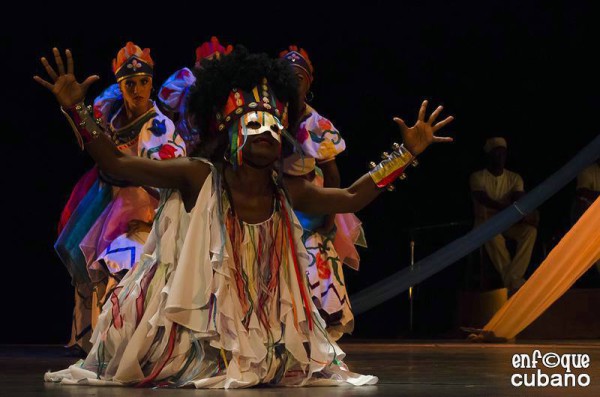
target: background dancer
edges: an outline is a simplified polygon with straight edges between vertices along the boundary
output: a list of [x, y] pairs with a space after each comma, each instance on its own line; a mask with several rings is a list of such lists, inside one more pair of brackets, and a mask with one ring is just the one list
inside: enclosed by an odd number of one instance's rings
[[[307, 272], [309, 286], [313, 300], [327, 324], [328, 331], [335, 341], [345, 333], [351, 333], [354, 327], [354, 321], [343, 271], [343, 263], [358, 271], [360, 257], [354, 244], [366, 246], [361, 223], [353, 214], [342, 214], [323, 216], [313, 216], [296, 211], [298, 218], [304, 229], [303, 240], [310, 257], [310, 262]], [[335, 157], [346, 149], [345, 140], [329, 120], [321, 115], [306, 102], [314, 95], [310, 90], [314, 77], [314, 68], [307, 53], [304, 49], [291, 45], [286, 51], [282, 51], [279, 56], [287, 61], [293, 67], [298, 79], [298, 94], [301, 107], [301, 119], [294, 135], [301, 148], [285, 158], [283, 171], [286, 175], [303, 178], [317, 186], [340, 188], [340, 176]]]
[[[77, 183], [61, 216], [56, 251], [72, 276], [72, 282], [75, 287], [75, 305], [71, 338], [68, 345], [89, 349], [90, 330], [94, 325], [103, 303], [106, 290], [117, 284], [125, 272], [137, 262], [151, 226], [157, 204], [158, 193], [153, 189], [131, 186], [128, 181], [113, 179], [94, 168]], [[148, 49], [143, 49], [129, 41], [118, 53], [113, 62], [113, 70], [117, 82], [106, 89], [94, 102], [94, 116], [115, 145], [123, 153], [158, 160], [185, 156], [186, 152], [184, 140], [175, 130], [173, 123], [162, 114], [151, 99], [154, 62]], [[48, 62], [44, 59], [43, 64], [49, 70]]]

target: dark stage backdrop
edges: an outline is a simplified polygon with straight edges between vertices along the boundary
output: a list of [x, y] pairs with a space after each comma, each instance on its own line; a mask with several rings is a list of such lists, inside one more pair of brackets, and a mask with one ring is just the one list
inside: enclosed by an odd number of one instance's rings
[[[357, 291], [409, 264], [409, 231], [419, 226], [471, 219], [468, 174], [482, 166], [482, 146], [486, 136], [505, 135], [509, 145], [508, 168], [523, 174], [527, 189], [536, 185], [561, 166], [598, 133], [598, 65], [591, 61], [598, 47], [598, 19], [591, 2], [494, 1], [441, 1], [343, 2], [338, 5], [306, 2], [253, 2], [246, 6], [228, 2], [163, 2], [161, 7], [140, 2], [79, 2], [75, 5], [56, 1], [44, 6], [29, 2], [13, 2], [1, 25], [2, 59], [0, 120], [3, 164], [2, 225], [3, 234], [0, 343], [63, 343], [68, 340], [73, 294], [68, 275], [52, 249], [59, 213], [77, 179], [93, 164], [85, 153], [79, 152], [74, 136], [50, 94], [32, 80], [32, 75], [45, 73], [38, 60], [54, 46], [73, 49], [78, 77], [98, 73], [102, 79], [91, 88], [90, 99], [112, 82], [111, 60], [128, 39], [151, 49], [156, 65], [155, 87], [176, 69], [193, 64], [195, 47], [215, 34], [224, 42], [245, 44], [250, 50], [276, 54], [293, 42], [307, 49], [316, 68], [313, 106], [334, 122], [346, 139], [348, 151], [338, 158], [344, 184], [348, 184], [367, 170], [365, 165], [400, 136], [391, 117], [398, 115], [412, 123], [423, 98], [446, 105], [446, 113], [456, 115], [456, 121], [446, 130], [457, 142], [430, 148], [395, 193], [387, 193], [357, 215], [363, 220], [370, 248], [363, 250], [360, 273], [345, 269], [350, 292]], [[419, 287], [414, 337], [448, 336], [456, 325], [456, 295], [468, 285], [467, 261], [462, 261]], [[386, 337], [409, 336], [407, 296], [403, 295], [357, 318], [355, 337]], [[542, 227], [539, 241], [547, 243], [568, 228], [568, 213], [575, 183], [571, 184], [541, 207]], [[417, 234], [417, 260], [467, 231], [468, 226]], [[541, 247], [535, 253], [539, 263]]]

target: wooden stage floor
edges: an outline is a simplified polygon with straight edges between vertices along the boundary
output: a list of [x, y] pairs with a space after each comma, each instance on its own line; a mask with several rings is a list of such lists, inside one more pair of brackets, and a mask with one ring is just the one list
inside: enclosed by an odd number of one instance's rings
[[[515, 344], [470, 344], [465, 342], [431, 341], [408, 342], [404, 341], [383, 342], [379, 341], [365, 341], [340, 344], [347, 354], [346, 362], [352, 371], [377, 375], [380, 380], [378, 385], [362, 387], [324, 387], [287, 389], [266, 387], [238, 390], [142, 389], [111, 387], [66, 386], [43, 382], [43, 373], [49, 369], [55, 370], [64, 368], [76, 360], [65, 356], [60, 346], [0, 345], [0, 397], [61, 396], [132, 396], [219, 396], [238, 397], [257, 396], [266, 397], [283, 395], [287, 397], [356, 396], [484, 396], [495, 397], [523, 395], [528, 396], [600, 396], [600, 340], [552, 341], [519, 342]], [[554, 353], [560, 356], [567, 354], [588, 354], [591, 363], [587, 369], [572, 369], [572, 373], [585, 384], [585, 379], [582, 374], [589, 376], [590, 382], [588, 386], [550, 387], [515, 387], [510, 383], [514, 374], [531, 374], [538, 370], [513, 368], [513, 355], [517, 353], [531, 356], [536, 349], [542, 354]], [[555, 381], [572, 381], [561, 376], [567, 372], [561, 366], [551, 370], [538, 363], [538, 367], [550, 377], [555, 373]], [[551, 367], [557, 356], [549, 354], [547, 363]]]

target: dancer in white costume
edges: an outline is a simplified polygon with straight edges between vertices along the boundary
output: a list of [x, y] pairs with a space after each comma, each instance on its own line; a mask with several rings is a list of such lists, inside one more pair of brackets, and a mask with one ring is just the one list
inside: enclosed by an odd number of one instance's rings
[[[304, 230], [303, 241], [310, 258], [307, 275], [311, 297], [327, 325], [327, 330], [331, 338], [337, 341], [345, 333], [351, 334], [355, 325], [343, 269], [344, 264], [357, 271], [359, 267], [360, 256], [354, 245], [367, 246], [360, 220], [353, 214], [339, 214], [327, 216], [317, 215], [308, 215], [296, 210], [296, 215]], [[306, 103], [314, 75], [313, 65], [304, 49], [291, 45], [288, 50], [282, 51], [278, 56], [284, 59], [293, 67], [299, 82], [299, 101], [301, 105], [301, 117], [294, 136], [302, 150], [292, 153], [283, 159], [283, 171], [286, 176], [303, 178], [320, 187], [340, 188], [340, 175], [335, 157], [346, 149], [346, 144], [340, 133], [331, 122]]]
[[104, 135], [83, 103], [87, 88], [98, 78], [93, 75], [80, 84], [74, 79], [72, 54], [66, 51], [66, 71], [59, 51], [54, 49], [58, 73], [43, 59], [43, 63], [53, 83], [34, 76], [35, 80], [52, 91], [99, 168], [113, 177], [164, 189], [164, 199], [141, 261], [121, 282], [105, 306], [93, 335], [93, 349], [85, 360], [62, 371], [46, 373], [45, 380], [75, 384], [234, 388], [262, 384], [285, 385], [376, 384], [377, 377], [352, 373], [343, 365], [344, 352], [328, 337], [323, 320], [308, 295], [304, 273], [309, 261], [301, 239], [302, 230], [289, 204], [308, 214], [354, 213], [376, 198], [430, 143], [452, 141], [434, 134], [453, 119], [449, 117], [435, 124], [441, 106], [425, 119], [427, 102], [422, 104], [417, 123], [411, 128], [397, 118], [405, 145], [394, 145], [394, 151], [347, 189], [321, 188], [303, 180], [285, 180], [273, 171], [279, 160], [285, 128], [297, 120], [296, 79], [286, 63], [269, 59], [266, 55], [251, 55], [241, 46], [219, 61], [203, 63], [190, 96], [189, 110], [202, 126], [202, 147], [211, 154], [211, 162], [190, 158], [159, 162], [123, 154]]

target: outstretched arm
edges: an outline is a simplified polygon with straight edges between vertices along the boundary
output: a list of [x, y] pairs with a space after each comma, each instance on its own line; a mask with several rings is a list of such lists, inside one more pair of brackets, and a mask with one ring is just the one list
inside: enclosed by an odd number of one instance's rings
[[291, 177], [285, 177], [285, 181], [286, 187], [290, 195], [294, 209], [310, 214], [321, 215], [325, 214], [346, 213], [356, 212], [363, 208], [377, 197], [384, 189], [378, 188], [371, 178], [369, 174], [365, 174], [355, 182], [350, 187], [345, 189], [320, 187], [315, 185], [303, 178]]
[[[152, 186], [159, 188], [171, 188], [186, 191], [203, 182], [210, 171], [210, 167], [206, 163], [191, 158], [183, 157], [159, 161], [125, 154], [119, 151], [105, 134], [100, 134], [97, 138], [85, 145], [85, 148], [98, 165], [99, 169], [111, 177], [138, 185]], [[199, 177], [204, 174], [204, 178]]]
[[424, 101], [420, 109], [416, 124], [408, 128], [402, 119], [397, 118], [393, 120], [399, 125], [404, 143], [403, 148], [396, 149], [392, 154], [369, 173], [364, 175], [346, 189], [322, 188], [316, 186], [301, 178], [286, 177], [285, 182], [295, 209], [312, 214], [325, 214], [355, 212], [363, 208], [372, 201], [382, 192], [384, 187], [400, 175], [405, 167], [414, 161], [415, 157], [421, 153], [431, 144], [437, 142], [451, 142], [452, 138], [435, 136], [435, 133], [453, 120], [452, 116], [434, 124], [442, 109], [440, 105], [425, 122], [427, 101]]
[[202, 162], [184, 158], [165, 161], [157, 161], [126, 155], [119, 151], [113, 143], [108, 139], [83, 103], [87, 90], [92, 83], [98, 80], [99, 76], [91, 76], [81, 83], [78, 83], [74, 74], [74, 62], [70, 50], [66, 50], [66, 71], [60, 52], [54, 47], [53, 54], [55, 59], [57, 71], [52, 68], [45, 57], [40, 59], [53, 84], [35, 75], [34, 80], [52, 92], [63, 110], [68, 117], [81, 143], [96, 162], [101, 170], [112, 177], [139, 185], [145, 185], [163, 188], [173, 188], [188, 192], [199, 191], [204, 179], [202, 175], [207, 176], [210, 171], [209, 166]]

